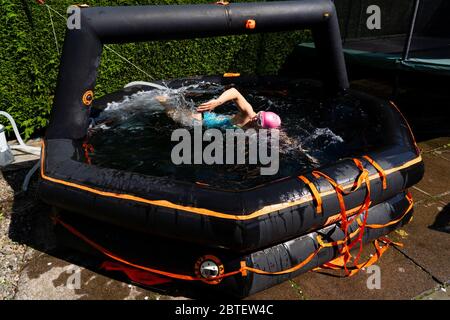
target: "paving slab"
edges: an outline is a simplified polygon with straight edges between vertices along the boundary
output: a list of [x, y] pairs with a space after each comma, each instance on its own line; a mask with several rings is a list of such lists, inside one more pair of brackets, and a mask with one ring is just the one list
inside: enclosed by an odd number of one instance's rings
[[439, 196], [437, 199], [437, 201], [438, 201], [444, 205], [446, 205], [450, 204], [450, 190], [449, 192]]
[[400, 240], [405, 242], [405, 246], [399, 249], [429, 272], [443, 284], [450, 280], [450, 233], [440, 230], [439, 226], [442, 226], [442, 222], [440, 222], [438, 217], [442, 215], [447, 215], [447, 225], [450, 213], [447, 206], [445, 213], [441, 203], [437, 202], [420, 204], [415, 207], [414, 217], [410, 223], [402, 228], [403, 233], [397, 232], [392, 235], [394, 240]]
[[433, 196], [435, 196], [450, 191], [450, 162], [440, 157], [438, 157], [430, 153], [426, 153], [422, 155], [425, 163], [425, 171], [424, 178], [415, 186]]
[[166, 300], [171, 298], [127, 283], [115, 280], [98, 273], [44, 253], [35, 252], [34, 256], [26, 265], [20, 276], [14, 299], [23, 300], [38, 300], [42, 299], [61, 300], [155, 300]]
[[287, 281], [273, 287], [257, 293], [247, 298], [247, 300], [304, 300], [303, 294], [300, 289], [295, 282], [291, 281]]
[[[21, 150], [15, 149], [11, 149], [14, 156], [14, 162], [6, 167], [2, 168], [2, 171], [7, 172], [14, 171], [18, 170], [32, 167], [40, 158], [40, 156], [28, 153]], [[41, 139], [39, 138], [37, 139], [28, 140], [26, 143], [27, 146], [37, 147], [41, 147]], [[18, 142], [16, 140], [7, 141], [9, 145], [18, 145]]]
[[441, 151], [445, 151], [446, 148], [448, 152], [449, 150], [450, 152], [450, 137], [439, 137], [430, 140], [424, 141], [419, 142], [418, 145], [421, 150], [423, 153], [427, 153], [437, 149]]
[[423, 202], [425, 201], [429, 201], [433, 199], [433, 196], [427, 192], [418, 188], [414, 186], [410, 188], [409, 189], [409, 190], [413, 197], [414, 202], [417, 203]]
[[450, 146], [443, 148], [436, 149], [430, 152], [430, 153], [448, 161], [450, 161]]
[[[374, 278], [376, 271], [370, 269], [362, 270], [357, 274], [352, 277], [338, 277], [344, 273], [337, 271], [331, 271], [325, 270], [326, 274], [315, 272], [309, 272], [294, 279], [294, 281], [302, 291], [306, 299], [334, 299], [341, 300], [380, 299], [411, 299], [424, 291], [436, 286], [436, 282], [432, 278], [432, 277], [394, 248], [390, 248], [375, 265], [379, 267], [380, 277], [379, 288], [377, 288]], [[369, 290], [368, 283], [376, 286]], [[365, 250], [366, 254], [370, 246], [366, 245]]]

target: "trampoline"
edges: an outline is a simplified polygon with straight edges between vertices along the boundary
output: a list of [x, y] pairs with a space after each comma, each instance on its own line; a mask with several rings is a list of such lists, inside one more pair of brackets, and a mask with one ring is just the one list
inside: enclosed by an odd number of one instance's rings
[[[445, 14], [450, 8], [449, 1], [433, 0], [397, 1], [393, 3], [386, 1], [361, 1], [355, 4], [350, 0], [336, 2], [337, 9], [343, 19], [339, 22], [344, 30], [343, 43], [343, 49], [347, 64], [351, 66], [398, 71], [416, 72], [447, 76], [450, 75], [450, 23]], [[382, 25], [380, 30], [369, 30], [364, 26], [368, 15], [364, 14], [367, 7], [373, 4], [379, 5], [381, 10], [381, 21]], [[312, 56], [314, 45], [310, 43], [304, 43], [299, 46], [298, 53], [302, 56]]]

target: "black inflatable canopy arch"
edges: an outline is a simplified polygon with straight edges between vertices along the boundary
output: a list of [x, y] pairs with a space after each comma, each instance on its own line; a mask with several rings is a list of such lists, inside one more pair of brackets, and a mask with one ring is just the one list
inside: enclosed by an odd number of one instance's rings
[[[348, 89], [348, 82], [335, 6], [331, 0], [298, 0], [296, 1], [284, 1], [245, 3], [237, 3], [225, 5], [211, 4], [189, 5], [160, 5], [119, 7], [103, 7], [81, 8], [81, 29], [67, 29], [65, 39], [51, 119], [46, 135], [47, 139], [82, 139], [86, 134], [88, 125], [90, 100], [85, 98], [94, 88], [103, 45], [110, 43], [125, 43], [141, 41], [196, 38], [248, 33], [284, 31], [311, 28], [318, 53], [321, 58], [325, 85], [331, 90], [336, 91]], [[248, 20], [254, 20], [257, 26], [253, 29], [245, 28]]]

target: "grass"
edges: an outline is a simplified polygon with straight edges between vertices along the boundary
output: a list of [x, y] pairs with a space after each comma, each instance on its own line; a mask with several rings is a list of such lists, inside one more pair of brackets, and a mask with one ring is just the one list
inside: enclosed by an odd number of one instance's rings
[[301, 300], [307, 300], [307, 299], [304, 294], [300, 287], [295, 281], [291, 280], [289, 280], [289, 282], [291, 286], [296, 292], [298, 296], [299, 296]]

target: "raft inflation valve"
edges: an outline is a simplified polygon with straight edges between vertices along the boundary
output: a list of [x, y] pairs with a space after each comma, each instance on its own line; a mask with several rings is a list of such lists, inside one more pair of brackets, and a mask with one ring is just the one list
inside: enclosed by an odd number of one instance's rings
[[195, 265], [195, 272], [198, 277], [205, 279], [204, 282], [211, 284], [215, 284], [219, 283], [222, 279], [213, 280], [224, 273], [224, 268], [222, 262], [216, 257], [211, 255], [207, 255], [198, 259]]
[[213, 278], [218, 276], [219, 272], [219, 268], [217, 264], [212, 261], [211, 261], [207, 260], [209, 261], [204, 261], [200, 266], [200, 272], [203, 278]]

